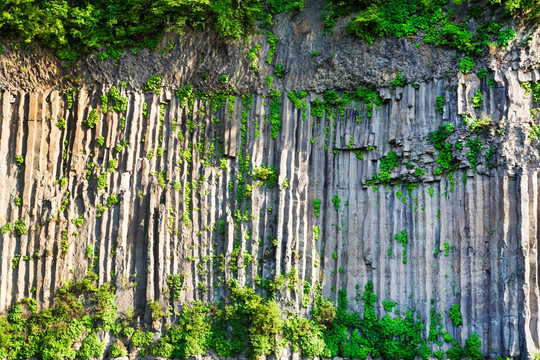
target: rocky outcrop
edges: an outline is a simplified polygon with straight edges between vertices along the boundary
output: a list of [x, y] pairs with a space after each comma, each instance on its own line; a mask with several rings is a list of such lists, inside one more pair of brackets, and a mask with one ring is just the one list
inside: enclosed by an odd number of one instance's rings
[[[264, 78], [271, 75], [271, 67], [263, 63], [268, 49], [264, 34], [253, 37], [251, 45], [218, 43], [210, 34], [192, 34], [179, 38], [169, 35], [163, 42], [175, 41], [174, 51], [162, 55], [142, 51], [137, 55], [125, 55], [116, 63], [89, 58], [81, 61], [79, 70], [66, 79], [63, 71], [35, 65], [52, 61], [29, 54], [19, 60], [16, 53], [6, 52], [2, 84], [0, 122], [0, 173], [5, 174], [0, 186], [0, 225], [23, 220], [28, 231], [14, 229], [0, 236], [0, 311], [26, 296], [37, 297], [40, 306], [50, 306], [55, 289], [63, 282], [95, 270], [101, 282], [113, 281], [121, 312], [133, 307], [140, 322], [150, 322], [149, 300], [168, 305], [169, 275], [181, 275], [182, 293], [175, 306], [196, 299], [212, 301], [227, 293], [226, 279], [238, 278], [241, 285], [256, 286], [257, 278], [270, 279], [279, 274], [297, 274], [299, 284], [322, 282], [324, 295], [335, 300], [339, 289], [347, 289], [350, 310], [361, 310], [359, 290], [371, 279], [380, 300], [394, 300], [402, 311], [413, 307], [429, 327], [431, 307], [440, 312], [450, 334], [461, 342], [476, 332], [481, 340], [484, 356], [530, 356], [539, 350], [537, 225], [538, 219], [538, 140], [528, 137], [534, 123], [529, 110], [535, 106], [520, 83], [540, 79], [535, 53], [538, 33], [527, 49], [512, 48], [503, 56], [483, 60], [491, 74], [486, 78], [458, 73], [452, 51], [415, 46], [412, 39], [385, 39], [370, 47], [338, 31], [334, 37], [323, 37], [309, 10], [295, 19], [282, 18], [276, 35], [281, 38], [274, 61], [283, 64], [287, 74], [270, 85], [282, 94], [273, 98]], [[359, 88], [372, 88], [382, 97], [380, 107], [356, 100], [321, 117], [311, 115], [313, 104], [326, 90], [355, 91]], [[440, 173], [439, 152], [430, 140], [430, 134], [449, 122], [455, 126], [445, 143], [452, 145], [453, 170]], [[304, 315], [301, 284], [295, 290], [285, 289], [279, 293], [280, 305]], [[104, 110], [101, 96], [109, 93], [114, 85], [127, 100], [125, 111]], [[390, 169], [391, 181], [369, 181], [382, 171], [381, 162], [392, 151], [400, 164]], [[262, 166], [274, 165], [278, 178], [274, 188], [252, 175]], [[258, 74], [251, 71], [245, 52], [255, 43], [262, 44]], [[189, 83], [205, 93], [194, 97], [192, 106], [174, 93]], [[478, 120], [486, 113], [491, 119], [478, 133], [463, 123], [464, 113]], [[305, 109], [299, 108], [286, 96], [289, 91], [306, 90]], [[450, 327], [449, 308], [459, 303], [464, 325]], [[154, 74], [164, 75], [159, 91], [144, 90], [144, 82]], [[480, 149], [472, 162], [468, 139], [480, 139]], [[401, 72], [409, 84], [393, 87], [388, 84]], [[278, 109], [281, 128], [273, 131], [272, 106]], [[94, 129], [86, 124], [95, 108], [99, 119]], [[67, 86], [76, 88], [71, 109], [66, 94]], [[473, 98], [479, 88], [484, 99], [475, 107]], [[441, 114], [437, 109], [437, 96], [445, 99]], [[314, 199], [320, 199], [320, 214], [315, 214]], [[406, 247], [395, 237], [407, 233]], [[228, 85], [218, 81], [221, 74], [228, 74]], [[17, 155], [24, 155], [24, 164], [17, 166]], [[309, 55], [314, 49], [322, 54], [316, 58]], [[229, 95], [217, 91], [234, 88]], [[487, 84], [492, 75], [496, 85]]]

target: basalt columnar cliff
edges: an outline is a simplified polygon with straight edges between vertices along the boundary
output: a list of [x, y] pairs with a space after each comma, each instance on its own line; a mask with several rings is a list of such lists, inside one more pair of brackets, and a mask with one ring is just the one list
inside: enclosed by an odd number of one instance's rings
[[[348, 34], [345, 28], [349, 18], [339, 19], [332, 33], [325, 32], [320, 15], [323, 2], [307, 2], [302, 12], [277, 14], [271, 35], [262, 31], [242, 40], [224, 41], [211, 30], [166, 34], [156, 50], [127, 51], [116, 60], [88, 54], [69, 66], [40, 44], [14, 50], [11, 38], [4, 41], [7, 50], [0, 56], [0, 265], [0, 309], [5, 315], [0, 332], [0, 358], [113, 357], [126, 354], [177, 357], [193, 355], [242, 356], [314, 357], [453, 358], [532, 358], [540, 351], [538, 239], [540, 126], [535, 112], [540, 96], [540, 33], [532, 23], [510, 19], [503, 24], [516, 32], [505, 47], [488, 47], [482, 55], [467, 57], [455, 48], [423, 43], [421, 36], [376, 38], [373, 44]], [[64, 351], [49, 344], [60, 341]], [[94, 344], [98, 352], [83, 352]], [[295, 316], [312, 319], [305, 324]], [[197, 334], [191, 343], [189, 329]], [[267, 314], [266, 322], [256, 316]]]

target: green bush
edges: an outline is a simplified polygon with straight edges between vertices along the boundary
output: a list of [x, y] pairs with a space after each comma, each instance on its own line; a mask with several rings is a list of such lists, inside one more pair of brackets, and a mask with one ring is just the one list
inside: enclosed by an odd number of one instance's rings
[[[127, 110], [128, 98], [121, 96], [119, 90], [113, 85], [105, 99], [109, 99], [114, 103], [110, 110], [121, 113], [125, 112]], [[154, 77], [149, 79], [146, 85], [148, 88], [149, 84], [148, 83], [151, 83], [151, 86], [154, 86], [154, 82], [158, 81], [161, 82], [161, 79], [153, 79]], [[103, 111], [105, 114], [108, 105], [108, 101], [103, 108], [103, 102], [102, 105]], [[160, 75], [155, 75], [158, 76]]]
[[279, 308], [275, 302], [269, 300], [261, 303], [257, 306], [253, 314], [252, 323], [249, 329], [250, 349], [250, 354], [255, 358], [260, 358], [261, 356], [268, 355], [277, 354], [281, 346], [278, 339], [278, 335], [282, 325], [281, 312]]
[[109, 349], [109, 356], [113, 358], [116, 358], [126, 356], [128, 354], [124, 344], [119, 340], [117, 340]]
[[77, 358], [84, 360], [100, 357], [103, 355], [104, 348], [104, 344], [98, 341], [97, 335], [94, 332], [86, 337], [77, 354]]
[[145, 348], [149, 346], [152, 342], [154, 334], [151, 332], [145, 332], [139, 329], [133, 333], [133, 334], [131, 338], [131, 342], [135, 348]]
[[222, 84], [227, 84], [229, 80], [229, 76], [226, 74], [222, 74], [224, 75], [221, 75], [219, 79]]
[[471, 57], [467, 56], [466, 56], [460, 61], [459, 66], [459, 68], [462, 73], [465, 74], [469, 73], [473, 68], [474, 66], [474, 61]]
[[282, 64], [277, 63], [275, 69], [274, 68], [274, 73], [277, 77], [282, 78], [284, 74], [284, 68]]
[[491, 117], [486, 114], [481, 117], [477, 119], [476, 119], [470, 124], [471, 130], [477, 132], [475, 133], [480, 133], [484, 130], [490, 125], [491, 125], [492, 121]]
[[280, 13], [285, 11], [292, 12], [299, 11], [303, 10], [304, 6], [304, 0], [268, 0], [264, 1], [267, 11], [272, 15]]
[[477, 89], [472, 99], [473, 106], [474, 108], [478, 108], [480, 107], [482, 102], [484, 99], [482, 95], [482, 93], [480, 89]]
[[[228, 284], [230, 296], [216, 303], [205, 305], [199, 301], [184, 304], [176, 325], [169, 326], [158, 341], [152, 345], [154, 333], [126, 327], [120, 332], [121, 337], [131, 338], [132, 346], [145, 354], [149, 351], [155, 356], [170, 358], [182, 358], [204, 354], [212, 347], [220, 357], [237, 357], [241, 354], [255, 358], [279, 353], [280, 348], [290, 342], [293, 351], [301, 351], [304, 358], [337, 356], [356, 359], [377, 358], [414, 360], [417, 356], [425, 360], [429, 358], [432, 344], [442, 345], [437, 339], [441, 335], [444, 340], [454, 344], [446, 354], [449, 359], [468, 358], [478, 360], [483, 358], [479, 350], [481, 343], [476, 333], [467, 339], [462, 349], [443, 328], [439, 317], [432, 306], [429, 336], [426, 340], [424, 321], [410, 308], [402, 315], [396, 310], [393, 315], [378, 316], [376, 309], [378, 300], [371, 280], [366, 284], [363, 296], [357, 291], [357, 301], [363, 300], [363, 312], [348, 312], [347, 291], [339, 290], [337, 294], [337, 307], [322, 297], [322, 286], [317, 281], [313, 287], [314, 302], [311, 320], [290, 314], [285, 322], [276, 302], [256, 294], [253, 288], [240, 288], [237, 280], [231, 279]], [[109, 282], [97, 287], [97, 274], [90, 273], [81, 281], [70, 281], [57, 290], [53, 308], [38, 311], [35, 299], [26, 299], [13, 305], [6, 316], [0, 316], [0, 355], [13, 360], [31, 358], [50, 360], [102, 357], [104, 348], [96, 334], [100, 327], [113, 334], [118, 334], [119, 328], [115, 319], [115, 302], [114, 289]], [[124, 343], [118, 339], [108, 350], [108, 356], [117, 357], [126, 355]], [[277, 276], [273, 281], [256, 279], [259, 285], [275, 289], [282, 288], [284, 282]], [[390, 312], [396, 305], [390, 301], [382, 301], [384, 308]], [[311, 288], [308, 282], [304, 287], [304, 295], [311, 296]], [[76, 340], [83, 342], [77, 353], [72, 346]], [[439, 359], [445, 355], [441, 352], [434, 352]]]
[[375, 38], [384, 36], [387, 30], [384, 24], [384, 14], [380, 7], [375, 3], [367, 8], [354, 18], [348, 26], [349, 32], [367, 41], [372, 45], [375, 39]]
[[333, 198], [331, 199], [333, 204], [334, 204], [335, 209], [338, 210], [340, 209], [340, 206], [341, 200], [338, 194], [335, 194]]
[[12, 230], [12, 224], [10, 223], [6, 223], [1, 229], [1, 233], [4, 235], [8, 233]]
[[161, 74], [158, 74], [151, 76], [147, 81], [145, 85], [145, 90], [150, 91], [155, 91], [158, 95], [159, 97], [160, 91], [158, 88], [161, 84], [162, 80], [162, 76]]
[[[112, 58], [118, 60], [122, 54], [121, 49], [132, 47], [132, 52], [136, 53], [136, 47], [147, 47], [155, 49], [163, 33], [169, 28], [181, 34], [186, 26], [203, 29], [211, 25], [221, 37], [228, 38], [238, 38], [246, 36], [253, 29], [256, 16], [262, 13], [262, 5], [260, 0], [249, 0], [234, 4], [231, 0], [219, 0], [210, 2], [205, 0], [194, 0], [187, 2], [172, 2], [168, 0], [158, 0], [153, 2], [151, 7], [145, 0], [110, 1], [98, 0], [88, 4], [73, 0], [52, 3], [39, 0], [30, 0], [22, 3], [16, 2], [8, 2], [0, 5], [0, 26], [4, 35], [12, 39], [19, 39], [23, 45], [36, 40], [51, 48], [62, 59], [74, 61], [82, 54], [98, 51], [104, 44], [108, 50], [99, 54], [100, 59]], [[296, 5], [290, 4], [291, 9]]]
[[390, 81], [390, 86], [393, 88], [400, 86], [402, 86], [401, 87], [406, 85], [407, 81], [404, 77], [403, 79], [402, 73], [398, 73], [395, 78], [391, 83]]
[[453, 166], [452, 145], [446, 142], [447, 138], [454, 132], [454, 126], [451, 122], [445, 125], [441, 124], [438, 129], [430, 134], [430, 140], [434, 146], [439, 152], [437, 159], [437, 163], [444, 169], [452, 169]]
[[489, 71], [485, 68], [480, 69], [477, 73], [477, 75], [480, 79], [484, 79], [487, 76], [488, 72]]
[[316, 217], [319, 217], [320, 213], [321, 200], [319, 198], [315, 198], [313, 201], [314, 213]]
[[107, 173], [105, 172], [98, 176], [97, 181], [97, 190], [101, 190], [104, 189], [108, 187], [107, 180]]
[[194, 355], [204, 355], [210, 344], [211, 324], [209, 320], [208, 309], [200, 300], [184, 306], [178, 320], [178, 324], [170, 328], [168, 334], [162, 337], [159, 342], [152, 347], [152, 354], [160, 356], [164, 356], [172, 358], [187, 358]]
[[254, 168], [253, 171], [252, 177], [260, 181], [265, 184], [270, 188], [274, 187], [278, 180], [278, 175], [277, 175], [275, 167], [272, 165], [268, 167], [264, 164], [261, 164], [261, 167]]
[[91, 129], [95, 128], [99, 120], [99, 114], [97, 109], [94, 109], [90, 111], [90, 112], [87, 119], [82, 122], [86, 125]]
[[20, 219], [16, 221], [15, 221], [14, 225], [15, 229], [15, 232], [17, 236], [21, 236], [27, 233], [27, 228], [24, 219]]
[[387, 155], [381, 158], [379, 166], [380, 170], [376, 177], [376, 178], [384, 183], [389, 183], [391, 177], [391, 173], [393, 169], [399, 165], [399, 161], [395, 152], [389, 151]]
[[18, 166], [22, 166], [24, 163], [24, 155], [20, 154], [21, 155], [16, 155], [15, 158], [15, 162]]
[[161, 304], [157, 301], [150, 301], [149, 303], [149, 307], [152, 313], [152, 317], [154, 320], [155, 321], [159, 321], [165, 314], [162, 309]]
[[502, 48], [506, 47], [508, 44], [514, 37], [516, 33], [512, 28], [508, 28], [499, 32], [498, 39], [497, 41], [499, 46]]
[[285, 339], [291, 342], [292, 351], [296, 352], [301, 351], [303, 357], [311, 358], [320, 357], [324, 354], [325, 344], [322, 333], [324, 326], [316, 321], [296, 316], [293, 316], [284, 323], [283, 332]]
[[61, 130], [64, 130], [66, 127], [66, 120], [63, 118], [62, 118], [56, 122], [56, 126]]
[[436, 101], [436, 111], [438, 111], [441, 115], [443, 114], [444, 106], [445, 102], [444, 97], [440, 96], [437, 96]]
[[84, 221], [84, 214], [81, 214], [78, 218], [74, 219], [71, 220], [73, 224], [74, 224], [78, 227], [81, 227], [83, 225]]
[[109, 208], [119, 203], [119, 201], [116, 195], [114, 194], [112, 194], [108, 197], [106, 205], [107, 205]]
[[449, 316], [454, 326], [456, 326], [456, 327], [462, 324], [462, 319], [460, 309], [460, 305], [458, 304], [454, 304], [450, 309], [450, 311]]

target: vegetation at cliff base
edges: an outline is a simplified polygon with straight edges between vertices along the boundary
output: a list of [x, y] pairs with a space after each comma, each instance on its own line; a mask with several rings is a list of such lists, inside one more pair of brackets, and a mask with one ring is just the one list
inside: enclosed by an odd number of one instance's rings
[[[418, 357], [427, 360], [434, 351], [430, 346], [441, 345], [443, 340], [453, 345], [446, 354], [450, 359], [469, 358], [475, 360], [482, 358], [479, 348], [481, 343], [475, 332], [462, 347], [444, 330], [439, 318], [433, 317], [432, 322], [440, 331], [431, 331], [427, 339], [424, 322], [410, 307], [402, 316], [397, 308], [393, 314], [394, 302], [384, 301], [384, 316], [378, 314], [378, 301], [372, 281], [366, 283], [363, 298], [363, 312], [347, 312], [348, 303], [346, 290], [339, 290], [337, 306], [323, 297], [321, 284], [317, 282], [313, 289], [314, 300], [310, 319], [289, 312], [283, 313], [275, 299], [275, 291], [284, 291], [284, 282], [277, 280], [260, 283], [265, 288], [274, 288], [264, 297], [250, 287], [241, 287], [236, 279], [230, 279], [228, 283], [229, 295], [216, 303], [186, 302], [176, 314], [168, 313], [169, 322], [164, 333], [157, 341], [152, 331], [133, 327], [133, 314], [123, 317], [117, 317], [114, 287], [109, 283], [97, 286], [98, 276], [91, 272], [82, 280], [68, 282], [56, 292], [54, 306], [38, 311], [36, 299], [26, 298], [13, 305], [6, 316], [0, 316], [0, 358], [17, 360], [36, 358], [49, 360], [98, 358], [104, 356], [125, 356], [128, 348], [138, 350], [140, 356], [151, 355], [168, 358], [188, 358], [195, 355], [204, 355], [210, 348], [222, 357], [236, 357], [243, 353], [249, 359], [272, 355], [279, 356], [280, 350], [288, 346], [305, 357], [342, 357], [358, 359], [381, 358], [386, 360], [403, 359], [412, 360]], [[104, 330], [115, 337], [110, 345], [100, 339]], [[159, 303], [150, 300], [149, 307], [163, 317]], [[170, 282], [172, 295], [179, 290]], [[173, 295], [171, 303], [176, 301]]]

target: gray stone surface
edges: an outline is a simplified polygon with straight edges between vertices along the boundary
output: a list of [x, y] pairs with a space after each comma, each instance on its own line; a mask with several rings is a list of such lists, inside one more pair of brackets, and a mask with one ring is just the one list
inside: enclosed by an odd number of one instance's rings
[[[285, 65], [286, 77], [274, 80], [274, 87], [282, 92], [281, 130], [277, 139], [270, 139], [269, 108], [265, 78], [272, 70], [264, 61], [268, 47], [264, 35], [255, 35], [248, 46], [242, 42], [222, 43], [211, 33], [191, 33], [179, 38], [168, 34], [163, 43], [176, 42], [172, 53], [161, 55], [144, 50], [135, 55], [125, 54], [118, 62], [98, 61], [95, 55], [82, 59], [72, 73], [41, 48], [0, 55], [0, 174], [0, 225], [24, 218], [30, 232], [24, 236], [0, 235], [0, 311], [36, 290], [40, 306], [50, 306], [55, 289], [65, 280], [82, 277], [91, 265], [86, 256], [87, 245], [97, 248], [97, 271], [101, 282], [114, 281], [121, 313], [133, 307], [141, 323], [152, 319], [146, 302], [155, 299], [167, 305], [168, 274], [187, 274], [180, 301], [215, 300], [226, 293], [211, 256], [224, 254], [229, 263], [235, 240], [234, 211], [241, 209], [234, 199], [239, 168], [241, 115], [241, 94], [253, 94], [253, 107], [248, 116], [245, 154], [251, 155], [252, 168], [271, 163], [279, 170], [279, 187], [255, 187], [247, 204], [252, 216], [241, 224], [241, 250], [255, 255], [258, 262], [237, 270], [240, 284], [253, 286], [258, 273], [265, 278], [296, 268], [301, 281], [323, 281], [323, 295], [336, 299], [335, 288], [348, 290], [350, 310], [363, 310], [354, 297], [370, 279], [380, 300], [393, 299], [402, 311], [415, 308], [428, 324], [432, 298], [449, 332], [462, 343], [476, 331], [486, 356], [530, 356], [539, 351], [538, 286], [538, 141], [526, 139], [533, 124], [529, 110], [533, 104], [519, 83], [540, 79], [538, 31], [528, 47], [516, 45], [478, 62], [492, 70], [498, 87], [492, 88], [473, 74], [458, 74], [454, 51], [422, 45], [416, 49], [414, 39], [382, 39], [370, 45], [346, 36], [341, 22], [333, 36], [323, 34], [316, 1], [296, 18], [281, 14], [274, 31], [280, 39], [274, 61]], [[447, 175], [433, 175], [437, 154], [428, 137], [442, 123], [453, 122], [457, 129], [448, 142], [465, 141], [472, 131], [461, 126], [461, 114], [491, 115], [493, 122], [483, 139], [482, 160], [473, 172], [466, 151], [455, 151], [458, 161], [453, 186]], [[308, 103], [306, 122], [285, 95], [290, 90], [307, 90], [312, 101], [327, 89], [342, 91], [375, 87], [385, 101], [378, 111], [356, 123], [358, 109], [353, 105], [335, 119], [312, 119]], [[237, 92], [233, 114], [228, 114], [227, 105], [212, 117], [210, 102], [196, 100], [193, 116], [179, 106], [174, 90], [190, 83], [202, 90], [216, 90], [224, 72]], [[129, 83], [121, 94], [129, 98], [125, 130], [120, 130], [120, 114], [101, 114], [98, 126], [92, 131], [81, 123], [99, 105], [99, 97], [120, 81]], [[391, 172], [395, 181], [419, 183], [409, 196], [403, 186], [375, 189], [364, 184], [378, 172], [379, 160], [392, 150], [400, 157], [400, 166]], [[195, 150], [190, 171], [181, 154], [191, 144], [204, 142], [206, 151], [214, 137], [219, 137], [228, 166], [223, 172], [216, 156], [206, 168]], [[118, 159], [117, 171], [107, 174], [108, 189], [97, 191], [95, 179], [86, 180], [86, 163], [104, 164], [96, 173], [103, 173], [110, 159]], [[301, 307], [301, 284], [296, 291], [285, 290], [279, 294], [281, 305], [304, 315], [310, 310]], [[144, 81], [157, 73], [164, 75], [162, 96], [144, 90]], [[245, 52], [260, 42], [259, 75], [251, 72]], [[460, 303], [464, 324], [454, 329], [446, 313], [455, 304]], [[401, 246], [392, 238], [402, 230], [408, 231], [407, 264], [402, 264]], [[400, 72], [419, 85], [392, 88], [387, 85]], [[121, 202], [97, 217], [97, 205], [106, 203], [109, 194], [116, 194]], [[39, 260], [21, 261], [18, 269], [11, 269], [15, 254], [30, 255], [38, 252]], [[483, 157], [488, 148], [497, 149], [495, 168], [487, 168]], [[67, 109], [64, 90], [77, 87], [73, 109]], [[479, 110], [473, 108], [471, 98], [479, 87], [485, 97]], [[435, 111], [435, 98], [440, 94], [447, 100], [442, 115]], [[228, 222], [225, 236], [212, 229], [222, 218]], [[60, 242], [66, 229], [70, 248], [63, 256]], [[313, 198], [321, 198], [321, 214], [318, 219], [313, 212]], [[156, 173], [166, 169], [167, 186], [161, 189]], [[113, 148], [128, 137], [131, 144], [119, 154]], [[161, 133], [159, 107], [168, 101]], [[187, 118], [206, 127], [197, 126], [192, 133], [187, 130]], [[149, 151], [157, 152], [159, 147], [166, 150], [161, 157], [146, 158]], [[25, 165], [19, 169], [13, 158], [24, 153]], [[185, 226], [181, 216], [189, 209], [192, 226]], [[79, 229], [71, 221], [83, 213], [85, 221]], [[359, 161], [354, 151], [374, 147]], [[67, 119], [66, 131], [54, 125], [59, 118]], [[330, 200], [337, 194], [342, 206], [337, 211]], [[189, 207], [185, 201], [187, 182], [192, 189]], [[95, 139], [102, 134], [106, 146], [97, 147]], [[314, 239], [313, 226], [320, 225], [321, 237]], [[148, 103], [148, 118], [142, 117], [142, 103]], [[418, 178], [413, 175], [417, 166], [427, 172]], [[65, 175], [68, 184], [63, 189], [57, 181]], [[70, 200], [65, 211], [58, 210], [66, 197]], [[236, 277], [227, 265], [224, 278]], [[211, 74], [208, 80], [200, 80], [201, 71]], [[23, 200], [20, 208], [13, 203], [16, 196]], [[315, 59], [309, 55], [314, 49], [322, 54]], [[444, 242], [453, 247], [445, 257]], [[323, 149], [328, 125], [328, 150]], [[406, 195], [404, 202], [396, 196], [399, 190]], [[179, 192], [172, 187], [177, 180], [182, 185]], [[269, 235], [276, 238], [277, 247], [268, 240]], [[366, 105], [357, 104], [364, 114]], [[290, 187], [282, 186], [287, 177]]]

